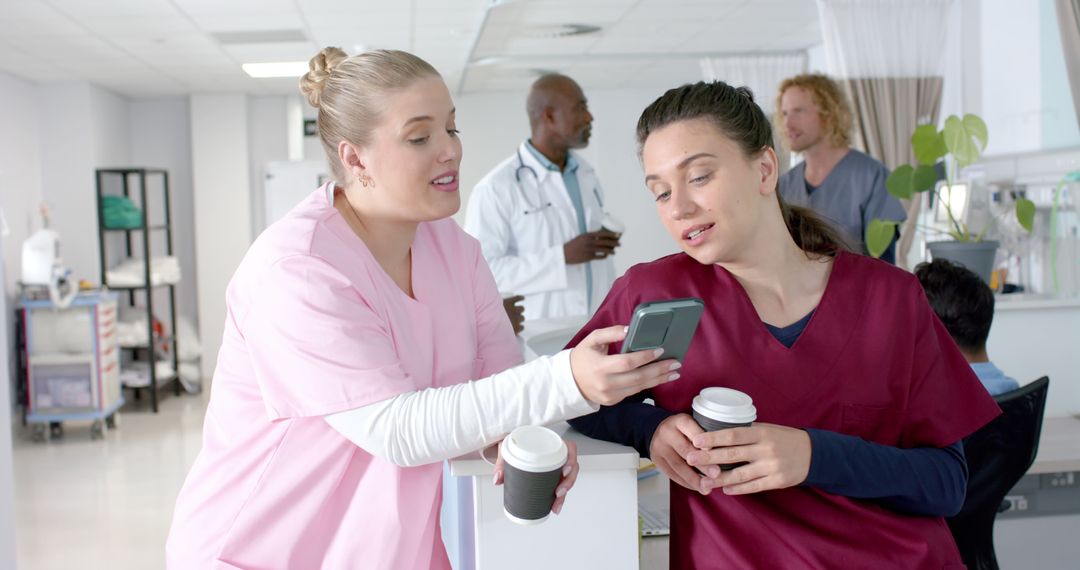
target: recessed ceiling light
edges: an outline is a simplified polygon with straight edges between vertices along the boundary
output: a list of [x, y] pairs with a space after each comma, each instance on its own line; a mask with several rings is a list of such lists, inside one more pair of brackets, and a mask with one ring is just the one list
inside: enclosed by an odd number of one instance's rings
[[294, 61], [290, 62], [250, 63], [242, 64], [242, 69], [250, 76], [254, 78], [299, 77], [309, 71], [309, 63], [304, 61]]

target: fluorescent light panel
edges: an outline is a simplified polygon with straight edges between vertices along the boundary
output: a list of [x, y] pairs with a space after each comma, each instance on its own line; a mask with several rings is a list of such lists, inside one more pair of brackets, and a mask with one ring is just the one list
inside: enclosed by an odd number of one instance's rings
[[309, 63], [305, 61], [294, 61], [292, 62], [250, 63], [242, 64], [242, 69], [250, 76], [254, 78], [295, 77], [299, 77], [309, 71]]

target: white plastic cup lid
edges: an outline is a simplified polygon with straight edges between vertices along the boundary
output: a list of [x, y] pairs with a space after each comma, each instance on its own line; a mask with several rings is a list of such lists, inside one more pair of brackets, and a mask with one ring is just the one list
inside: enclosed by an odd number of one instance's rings
[[605, 214], [601, 225], [614, 233], [621, 234], [625, 232], [625, 225], [620, 221], [609, 214]]
[[541, 426], [523, 426], [515, 429], [503, 440], [501, 447], [504, 459], [516, 468], [520, 470], [532, 472], [546, 472], [562, 467], [566, 462], [568, 455], [568, 451], [564, 441], [556, 432]]
[[750, 396], [740, 391], [728, 388], [718, 387], [710, 387], [702, 390], [694, 399], [692, 403], [693, 410], [704, 416], [716, 421], [727, 423], [738, 424], [750, 423], [756, 420], [756, 408], [753, 404]]

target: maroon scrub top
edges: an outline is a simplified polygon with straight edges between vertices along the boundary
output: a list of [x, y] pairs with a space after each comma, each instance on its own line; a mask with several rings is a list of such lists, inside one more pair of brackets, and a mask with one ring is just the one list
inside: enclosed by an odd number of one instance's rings
[[[693, 396], [710, 385], [734, 388], [751, 395], [758, 412], [758, 421], [793, 427], [825, 429], [900, 448], [947, 447], [971, 433], [1001, 413], [931, 309], [915, 276], [875, 259], [844, 252], [836, 257], [823, 297], [802, 335], [787, 349], [765, 327], [741, 285], [721, 266], [703, 265], [682, 253], [632, 267], [618, 282], [574, 343], [591, 330], [615, 324], [627, 324], [637, 303], [695, 296], [705, 301], [705, 311], [677, 381], [655, 388], [652, 395], [657, 405], [671, 411], [690, 413]], [[801, 486], [741, 496], [727, 496], [718, 490], [707, 496], [671, 484], [671, 568], [963, 568], [949, 529], [942, 518], [898, 514], [870, 500], [855, 499]]]

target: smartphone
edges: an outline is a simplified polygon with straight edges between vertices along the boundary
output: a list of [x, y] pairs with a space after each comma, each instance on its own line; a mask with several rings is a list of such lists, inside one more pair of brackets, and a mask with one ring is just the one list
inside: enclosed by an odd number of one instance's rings
[[622, 346], [623, 353], [660, 348], [665, 349], [661, 359], [673, 358], [681, 362], [686, 355], [704, 308], [704, 302], [698, 298], [686, 298], [642, 303], [635, 308], [627, 335]]

